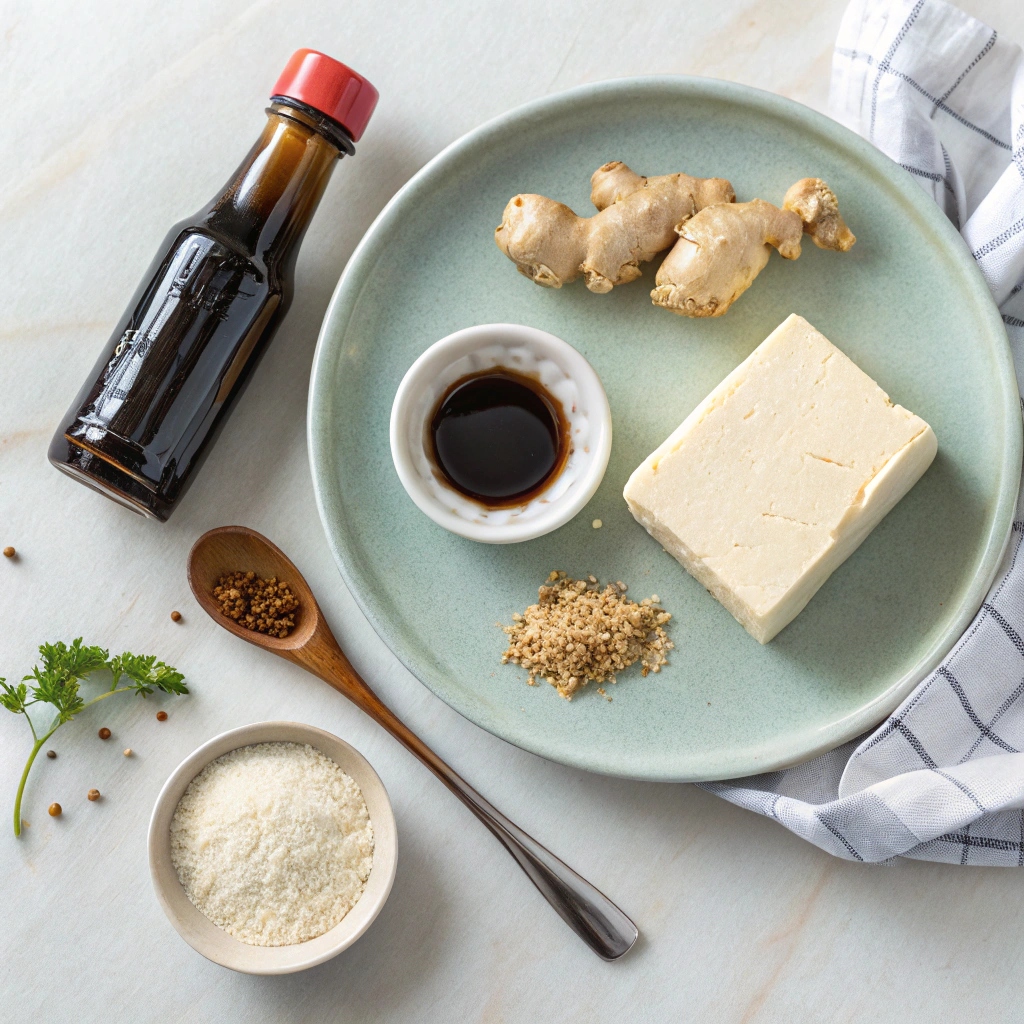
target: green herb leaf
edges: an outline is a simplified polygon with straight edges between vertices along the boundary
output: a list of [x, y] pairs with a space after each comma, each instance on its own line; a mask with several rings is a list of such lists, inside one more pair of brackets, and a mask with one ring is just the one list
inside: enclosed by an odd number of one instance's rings
[[83, 647], [81, 638], [77, 638], [69, 647], [62, 642], [41, 645], [39, 649], [42, 664], [36, 666], [31, 674], [24, 677], [25, 681], [34, 681], [36, 685], [32, 687], [33, 703], [43, 702], [51, 704], [57, 711], [57, 725], [68, 721], [84, 707], [84, 702], [79, 694], [78, 681], [90, 673], [106, 667], [108, 652], [100, 647]]
[[124, 676], [132, 682], [128, 688], [143, 696], [150, 695], [155, 687], [167, 693], [187, 694], [188, 690], [183, 681], [184, 675], [161, 661], [157, 662], [155, 656], [139, 656], [125, 652], [109, 661], [114, 683], [113, 689]]
[[0, 678], [0, 687], [3, 691], [0, 695], [0, 704], [11, 712], [24, 714], [26, 710], [26, 704], [27, 688], [24, 682], [15, 687], [7, 684], [5, 679]]
[[[145, 697], [156, 688], [168, 693], [188, 694], [182, 673], [151, 655], [140, 656], [125, 652], [110, 660], [108, 650], [95, 646], [83, 646], [82, 638], [76, 638], [69, 647], [62, 642], [40, 645], [40, 663], [15, 687], [0, 678], [0, 705], [13, 713], [25, 715], [35, 741], [20, 781], [14, 808], [14, 830], [16, 836], [21, 834], [21, 802], [29, 771], [42, 745], [56, 730], [92, 703], [117, 693], [135, 692]], [[79, 693], [79, 681], [99, 670], [109, 670], [112, 682], [108, 690], [86, 703]], [[55, 709], [56, 715], [46, 733], [40, 737], [26, 710], [36, 703], [47, 703]], [[130, 682], [124, 686], [117, 685], [125, 677]]]
[[[69, 647], [62, 642], [40, 645], [39, 652], [43, 663], [42, 667], [45, 674], [68, 679], [80, 679], [97, 670], [106, 667], [108, 656], [107, 650], [97, 646], [83, 646], [80, 636]], [[38, 665], [35, 672], [39, 672]]]

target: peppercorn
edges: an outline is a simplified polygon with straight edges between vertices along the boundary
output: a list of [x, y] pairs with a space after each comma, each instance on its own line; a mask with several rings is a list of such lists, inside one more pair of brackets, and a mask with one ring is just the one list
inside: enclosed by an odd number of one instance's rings
[[97, 801], [100, 797], [100, 793], [98, 789], [93, 788], [88, 791], [87, 796], [88, 801]]
[[50, 759], [55, 759], [57, 756], [56, 750], [51, 749], [47, 751], [46, 756]]
[[181, 621], [182, 617], [181, 613], [177, 610], [171, 611], [170, 617], [172, 621], [177, 622]]
[[156, 719], [162, 722], [167, 720], [168, 716], [166, 711], [161, 710], [156, 713]]
[[50, 816], [55, 817], [60, 816], [62, 812], [62, 808], [59, 803], [53, 802], [49, 807], [48, 812]]
[[111, 735], [110, 729], [106, 727], [101, 727], [98, 732], [99, 739], [105, 740], [109, 739]]
[[16, 549], [12, 546], [6, 546], [3, 550], [3, 555], [7, 558], [13, 558], [16, 553]]

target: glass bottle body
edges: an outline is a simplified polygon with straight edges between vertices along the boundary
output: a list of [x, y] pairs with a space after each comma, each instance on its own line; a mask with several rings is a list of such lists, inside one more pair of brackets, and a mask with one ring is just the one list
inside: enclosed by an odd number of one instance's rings
[[274, 101], [264, 131], [223, 192], [197, 214], [172, 228], [97, 362], [89, 382], [83, 387], [52, 440], [48, 456], [55, 466], [133, 510], [164, 521], [178, 502], [290, 304], [294, 266], [301, 240], [341, 151], [353, 152], [352, 143], [337, 126], [303, 105]]

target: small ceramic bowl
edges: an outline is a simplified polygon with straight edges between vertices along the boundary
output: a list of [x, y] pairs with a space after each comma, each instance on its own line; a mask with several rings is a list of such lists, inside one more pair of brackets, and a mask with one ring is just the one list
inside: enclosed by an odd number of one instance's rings
[[[561, 339], [534, 328], [513, 324], [487, 324], [463, 329], [436, 342], [413, 363], [399, 386], [392, 409], [390, 435], [392, 457], [401, 482], [416, 505], [437, 524], [470, 540], [498, 544], [529, 540], [553, 531], [574, 517], [594, 495], [607, 469], [612, 437], [611, 413], [604, 389], [595, 371], [581, 354]], [[569, 423], [571, 452], [563, 468], [542, 491], [520, 506], [492, 510], [451, 488], [431, 457], [430, 419], [445, 391], [460, 378], [498, 365], [537, 379], [561, 403]]]
[[[198, 952], [215, 963], [243, 973], [269, 975], [297, 972], [324, 962], [352, 945], [370, 926], [388, 898], [395, 877], [397, 858], [396, 823], [386, 790], [367, 760], [349, 744], [329, 733], [304, 724], [288, 722], [265, 722], [234, 729], [211, 739], [182, 762], [167, 780], [157, 799], [149, 826], [148, 843], [151, 874], [157, 897], [175, 930]], [[178, 803], [188, 785], [208, 763], [236, 748], [263, 742], [291, 742], [313, 746], [338, 764], [361, 788], [375, 835], [372, 867], [363, 894], [342, 921], [323, 935], [305, 942], [283, 946], [253, 946], [240, 941], [211, 922], [188, 900], [171, 860], [170, 825]]]

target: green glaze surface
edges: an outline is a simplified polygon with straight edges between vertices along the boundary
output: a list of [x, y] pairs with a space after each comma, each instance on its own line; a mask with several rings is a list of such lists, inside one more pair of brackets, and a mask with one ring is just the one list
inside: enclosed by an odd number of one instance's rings
[[[677, 781], [736, 777], [788, 765], [844, 742], [881, 721], [948, 652], [980, 605], [1009, 535], [1020, 473], [1022, 445], [1018, 395], [1004, 329], [983, 280], [960, 237], [910, 176], [845, 128], [793, 102], [733, 84], [686, 77], [603, 82], [531, 104], [483, 126], [443, 151], [399, 192], [368, 233], [343, 274], [324, 323], [315, 360], [309, 407], [309, 447], [320, 515], [344, 578], [382, 638], [417, 677], [464, 716], [517, 745], [566, 764], [620, 776]], [[716, 384], [793, 311], [807, 318], [901, 403], [933, 424], [940, 451], [928, 473], [776, 639], [763, 648], [632, 519], [620, 494], [630, 472]], [[544, 538], [505, 547], [486, 546], [451, 535], [418, 511], [400, 485], [388, 451], [388, 422], [393, 396], [406, 369], [432, 342], [464, 326], [517, 321], [554, 333], [581, 351], [602, 377], [613, 410], [614, 444], [606, 478], [593, 500], [573, 521]], [[541, 192], [589, 215], [589, 175], [613, 158], [648, 176], [677, 171], [730, 178], [741, 201], [758, 196], [780, 204], [787, 187], [802, 176], [821, 176], [834, 188], [858, 243], [848, 255], [821, 251], [808, 241], [795, 264], [774, 255], [753, 286], [722, 319], [689, 320], [651, 306], [655, 261], [637, 282], [594, 296], [580, 282], [557, 291], [540, 288], [518, 274], [493, 243], [493, 232], [511, 195]], [[631, 597], [658, 594], [673, 616], [671, 664], [658, 675], [623, 674], [605, 702], [592, 686], [568, 703], [546, 684], [528, 688], [523, 670], [499, 663], [505, 638], [496, 625], [535, 600], [538, 586], [552, 569], [629, 583]]]

